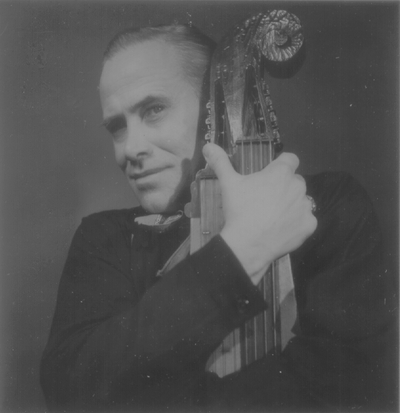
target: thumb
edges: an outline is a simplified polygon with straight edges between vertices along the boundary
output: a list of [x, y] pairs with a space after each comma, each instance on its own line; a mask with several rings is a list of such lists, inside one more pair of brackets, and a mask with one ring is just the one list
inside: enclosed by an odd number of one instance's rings
[[203, 154], [208, 164], [214, 172], [219, 180], [227, 182], [227, 181], [232, 179], [236, 173], [234, 170], [232, 165], [226, 152], [218, 145], [211, 143], [207, 143], [203, 148]]

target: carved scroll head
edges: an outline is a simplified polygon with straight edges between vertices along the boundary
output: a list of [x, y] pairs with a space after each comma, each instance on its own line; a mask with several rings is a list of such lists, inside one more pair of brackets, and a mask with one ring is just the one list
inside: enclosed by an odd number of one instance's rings
[[275, 10], [263, 15], [258, 25], [254, 38], [254, 42], [261, 52], [268, 60], [278, 62], [283, 62], [292, 58], [300, 49], [304, 41], [300, 20], [293, 14], [283, 10]]

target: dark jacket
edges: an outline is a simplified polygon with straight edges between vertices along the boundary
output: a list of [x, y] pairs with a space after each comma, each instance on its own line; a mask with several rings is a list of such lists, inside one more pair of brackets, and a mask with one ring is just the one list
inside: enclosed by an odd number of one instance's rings
[[270, 355], [239, 373], [220, 379], [204, 371], [204, 366], [210, 354], [230, 331], [264, 309], [265, 304], [259, 291], [250, 281], [237, 259], [221, 237], [216, 236], [204, 247], [184, 260], [161, 278], [155, 274], [189, 233], [189, 221], [184, 217], [163, 234], [134, 223], [135, 217], [145, 212], [139, 208], [98, 213], [85, 218], [75, 234], [61, 279], [56, 309], [48, 343], [42, 360], [41, 382], [49, 408], [53, 411], [90, 411], [197, 410], [234, 411], [322, 409], [351, 409], [379, 405], [379, 387], [383, 382], [384, 341], [391, 321], [391, 284], [383, 269], [380, 233], [377, 220], [365, 191], [349, 176], [341, 173], [324, 173], [307, 179], [308, 194], [316, 200], [318, 225], [316, 232], [291, 256], [299, 318], [296, 334], [280, 357]]

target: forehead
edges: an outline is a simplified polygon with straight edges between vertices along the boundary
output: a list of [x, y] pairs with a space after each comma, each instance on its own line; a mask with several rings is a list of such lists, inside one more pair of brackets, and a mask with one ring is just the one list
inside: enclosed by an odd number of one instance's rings
[[139, 88], [151, 84], [155, 86], [167, 85], [176, 82], [186, 82], [183, 72], [180, 54], [175, 46], [161, 39], [151, 40], [132, 45], [120, 50], [110, 59], [105, 62], [101, 76], [99, 89], [102, 97], [106, 97], [117, 90], [125, 88], [128, 83], [132, 86]]

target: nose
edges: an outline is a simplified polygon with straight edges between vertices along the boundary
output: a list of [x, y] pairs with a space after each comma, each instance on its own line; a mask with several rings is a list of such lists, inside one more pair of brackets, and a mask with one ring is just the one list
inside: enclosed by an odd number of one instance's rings
[[127, 124], [127, 133], [126, 138], [124, 142], [124, 152], [126, 160], [135, 163], [142, 161], [153, 153], [153, 149], [150, 141], [148, 135], [145, 130], [140, 124], [137, 123]]

